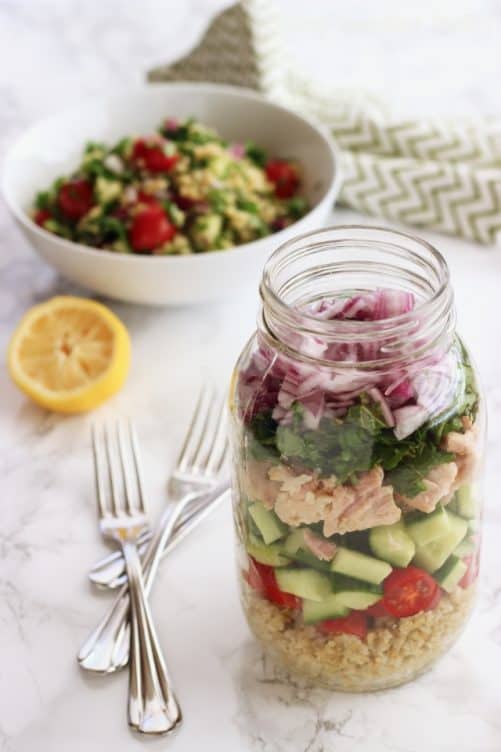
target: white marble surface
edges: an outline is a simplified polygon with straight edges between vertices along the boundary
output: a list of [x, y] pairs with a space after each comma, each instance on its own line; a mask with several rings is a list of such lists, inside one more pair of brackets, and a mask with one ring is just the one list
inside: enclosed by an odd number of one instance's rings
[[[194, 537], [175, 552], [161, 574], [151, 601], [185, 713], [185, 725], [174, 739], [158, 743], [177, 752], [218, 749], [231, 752], [498, 752], [501, 747], [500, 697], [501, 681], [501, 507], [499, 503], [501, 432], [501, 357], [499, 347], [499, 286], [501, 262], [500, 252], [425, 233], [444, 252], [451, 267], [462, 329], [479, 364], [489, 403], [490, 425], [485, 542], [481, 596], [475, 615], [460, 641], [434, 671], [407, 687], [368, 696], [338, 695], [299, 691], [277, 682], [249, 635], [237, 602], [229, 509], [221, 509]], [[130, 734], [125, 723], [126, 675], [91, 680], [76, 669], [75, 652], [106, 603], [85, 583], [85, 568], [105, 550], [96, 530], [89, 446], [89, 417], [59, 418], [33, 407], [10, 384], [3, 365], [0, 372], [0, 749], [10, 752], [98, 752], [138, 750], [147, 743]], [[281, 0], [287, 8], [286, 27], [297, 60], [320, 77], [336, 73], [338, 85], [369, 86], [393, 98], [399, 107], [446, 111], [499, 111], [499, 5], [489, 0], [443, 0], [418, 6], [386, 0], [335, 4], [328, 0], [311, 4]], [[39, 116], [88, 95], [139, 80], [148, 66], [187, 50], [213, 10], [224, 4], [213, 0], [121, 0], [78, 2], [74, 0], [0, 0], [0, 146], [3, 150], [22, 128]], [[133, 366], [125, 390], [101, 410], [98, 417], [125, 414], [136, 417], [145, 451], [151, 502], [158, 510], [165, 496], [165, 482], [197, 385], [208, 375], [225, 384], [234, 359], [253, 326], [258, 295], [252, 290], [237, 303], [199, 309], [153, 310], [123, 305], [112, 305], [129, 327], [133, 343]], [[72, 289], [29, 251], [4, 209], [0, 206], [0, 349], [2, 353], [16, 320], [28, 306], [59, 291]], [[346, 212], [337, 212], [334, 220], [361, 219]]]

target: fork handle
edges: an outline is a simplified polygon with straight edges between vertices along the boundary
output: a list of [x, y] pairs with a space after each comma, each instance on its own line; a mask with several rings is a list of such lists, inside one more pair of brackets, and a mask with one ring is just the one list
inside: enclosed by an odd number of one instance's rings
[[[229, 482], [217, 485], [214, 491], [203, 494], [190, 503], [181, 518], [176, 525], [163, 550], [162, 557], [172, 550], [219, 505], [225, 496], [225, 492], [229, 487]], [[127, 579], [125, 573], [123, 556], [120, 550], [108, 555], [96, 563], [89, 572], [89, 580], [99, 587], [114, 590], [126, 583]], [[143, 556], [146, 551], [146, 546], [151, 538], [151, 534], [141, 536], [138, 542], [141, 543], [140, 552]]]
[[[118, 591], [118, 595], [108, 612], [85, 642], [78, 654], [78, 662], [83, 669], [101, 673], [111, 673], [124, 667], [129, 659], [130, 649], [129, 631], [127, 627], [127, 618], [129, 607], [128, 585], [126, 584]], [[145, 574], [144, 587], [146, 594], [149, 594], [161, 557], [166, 542], [169, 538], [177, 521], [188, 505], [197, 495], [190, 492], [181, 500], [168, 506], [165, 510], [157, 530], [150, 542], [143, 561], [143, 570]]]
[[131, 630], [130, 675], [128, 717], [130, 726], [145, 734], [165, 734], [174, 729], [182, 721], [182, 714], [172, 688], [146, 597], [140, 558], [135, 542], [124, 541], [122, 545], [129, 585]]

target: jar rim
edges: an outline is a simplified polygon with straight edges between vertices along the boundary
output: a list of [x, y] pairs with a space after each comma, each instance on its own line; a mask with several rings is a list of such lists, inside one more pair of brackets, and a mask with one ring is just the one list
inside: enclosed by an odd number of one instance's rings
[[[450, 274], [448, 265], [443, 255], [429, 242], [417, 236], [397, 230], [378, 225], [333, 225], [296, 236], [278, 246], [265, 263], [260, 286], [260, 293], [264, 303], [269, 303], [286, 314], [296, 309], [285, 301], [274, 288], [271, 279], [275, 265], [287, 251], [303, 242], [306, 248], [308, 240], [327, 238], [331, 232], [346, 232], [346, 237], [328, 240], [329, 244], [335, 245], [341, 242], [357, 242], [357, 238], [351, 238], [349, 232], [360, 231], [377, 234], [382, 240], [382, 234], [412, 242], [426, 249], [437, 263], [441, 276], [440, 285], [429, 298], [417, 302], [411, 311], [372, 322], [349, 319], [322, 320], [305, 310], [300, 311], [301, 318], [307, 322], [311, 322], [311, 332], [316, 333], [327, 333], [335, 328], [338, 333], [344, 332], [359, 336], [361, 328], [365, 332], [372, 327], [373, 330], [391, 325], [396, 327], [429, 310], [437, 303], [447, 290], [450, 284]], [[405, 245], [399, 247], [405, 251]]]
[[[418, 359], [435, 347], [449, 347], [455, 333], [455, 315], [449, 269], [443, 255], [429, 242], [413, 235], [380, 226], [364, 225], [334, 225], [295, 237], [279, 246], [269, 258], [264, 267], [260, 289], [263, 306], [259, 328], [280, 346], [302, 360], [347, 368], [356, 364], [365, 368], [389, 366], [401, 361], [405, 349], [405, 358]], [[353, 286], [341, 287], [346, 292], [374, 290], [386, 286], [378, 281], [379, 276], [390, 278], [393, 289], [405, 289], [404, 280], [408, 288], [417, 292], [418, 297], [411, 311], [382, 319], [360, 320], [321, 319], [306, 309], [309, 302], [335, 297], [335, 291], [329, 292], [332, 277], [339, 284], [343, 274], [354, 276]], [[284, 336], [287, 331], [327, 342], [363, 345], [377, 340], [381, 346], [377, 359], [360, 361], [356, 357], [342, 360], [328, 360], [310, 355], [299, 345], [290, 346], [292, 338], [300, 344], [302, 337]], [[303, 300], [287, 300], [286, 295], [297, 295], [299, 289]], [[315, 287], [317, 281], [324, 286], [323, 294], [316, 294]], [[309, 264], [310, 256], [318, 252], [316, 263]], [[362, 258], [373, 249], [374, 259]], [[352, 256], [358, 248], [362, 257]], [[359, 275], [363, 280], [361, 286], [357, 287]]]

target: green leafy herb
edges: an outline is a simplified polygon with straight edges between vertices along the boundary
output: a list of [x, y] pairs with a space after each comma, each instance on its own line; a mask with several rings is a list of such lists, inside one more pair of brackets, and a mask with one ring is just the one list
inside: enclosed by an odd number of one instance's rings
[[245, 146], [245, 154], [247, 158], [248, 158], [258, 166], [260, 167], [264, 167], [266, 163], [267, 159], [267, 155], [264, 149], [259, 146], [252, 141], [248, 141]]
[[454, 454], [441, 451], [432, 443], [423, 444], [420, 454], [411, 459], [407, 459], [405, 463], [387, 473], [386, 478], [398, 494], [412, 498], [421, 492], [426, 490], [426, 486], [424, 480], [429, 471], [441, 464], [453, 461], [455, 457]]
[[288, 212], [294, 219], [298, 219], [304, 215], [307, 209], [307, 203], [305, 199], [301, 197], [297, 196], [289, 200], [287, 204]]
[[49, 210], [51, 206], [51, 195], [49, 191], [43, 191], [36, 194], [35, 205], [37, 209], [42, 210]]

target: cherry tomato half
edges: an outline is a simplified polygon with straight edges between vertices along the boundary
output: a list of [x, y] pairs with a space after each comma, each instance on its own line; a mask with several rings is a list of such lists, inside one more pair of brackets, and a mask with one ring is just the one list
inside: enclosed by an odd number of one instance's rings
[[63, 184], [59, 189], [58, 198], [58, 203], [61, 210], [67, 217], [74, 220], [78, 220], [86, 214], [91, 208], [93, 204], [93, 189], [91, 183], [84, 179], [75, 179]]
[[144, 139], [138, 139], [134, 144], [132, 154], [132, 159], [142, 165], [148, 170], [152, 172], [167, 172], [172, 169], [179, 159], [179, 155], [175, 154], [169, 155], [165, 154], [163, 147], [163, 142], [157, 139], [149, 141]]
[[249, 564], [249, 568], [246, 579], [250, 586], [262, 595], [268, 600], [277, 605], [292, 609], [299, 609], [301, 604], [301, 599], [293, 595], [280, 590], [277, 583], [273, 567], [259, 563], [250, 556]]
[[292, 197], [295, 193], [299, 185], [299, 175], [296, 167], [292, 164], [286, 161], [277, 159], [268, 162], [265, 169], [268, 180], [275, 184], [275, 192], [278, 197], [284, 199]]
[[35, 223], [43, 228], [45, 222], [52, 217], [51, 213], [45, 209], [37, 210], [33, 218]]
[[421, 611], [428, 610], [437, 597], [438, 584], [428, 573], [414, 566], [409, 566], [403, 569], [395, 569], [386, 579], [383, 584], [383, 602], [386, 609], [391, 615], [398, 618], [411, 616]]
[[348, 616], [335, 619], [324, 620], [317, 625], [318, 630], [324, 634], [349, 634], [354, 635], [363, 640], [367, 635], [367, 618], [364, 612], [356, 611], [352, 611]]
[[176, 233], [176, 228], [167, 218], [164, 211], [160, 205], [150, 205], [141, 210], [134, 216], [131, 227], [129, 231], [129, 239], [132, 246], [138, 252], [150, 251], [167, 242], [173, 238]]
[[381, 600], [366, 609], [364, 613], [374, 617], [386, 617], [390, 615], [386, 609], [383, 600]]

